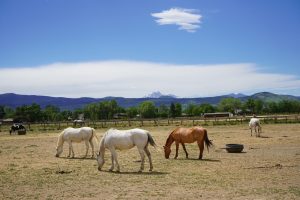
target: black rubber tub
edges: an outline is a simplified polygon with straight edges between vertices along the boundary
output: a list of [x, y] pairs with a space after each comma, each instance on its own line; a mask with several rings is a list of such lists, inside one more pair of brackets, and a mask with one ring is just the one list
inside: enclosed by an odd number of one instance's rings
[[24, 129], [20, 130], [18, 130], [18, 135], [25, 135], [26, 134], [26, 130]]
[[226, 144], [225, 150], [226, 149], [228, 153], [241, 153], [243, 150], [244, 146], [241, 144]]

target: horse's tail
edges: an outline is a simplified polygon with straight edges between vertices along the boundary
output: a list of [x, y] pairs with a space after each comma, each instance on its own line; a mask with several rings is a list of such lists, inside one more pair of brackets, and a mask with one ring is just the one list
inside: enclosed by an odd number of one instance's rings
[[148, 138], [148, 143], [151, 143], [149, 144], [155, 148], [157, 148], [157, 146], [153, 138], [150, 134], [151, 133], [147, 132]]
[[209, 140], [208, 136], [207, 131], [208, 130], [204, 129], [204, 138], [205, 144], [207, 148], [207, 149], [209, 153], [209, 147], [210, 147], [214, 144]]

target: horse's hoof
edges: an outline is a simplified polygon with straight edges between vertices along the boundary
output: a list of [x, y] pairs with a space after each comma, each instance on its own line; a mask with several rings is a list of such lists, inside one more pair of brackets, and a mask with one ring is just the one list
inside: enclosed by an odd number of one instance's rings
[[109, 169], [110, 172], [114, 171], [112, 170], [114, 169]]
[[149, 169], [149, 172], [152, 172], [153, 170], [154, 169]]

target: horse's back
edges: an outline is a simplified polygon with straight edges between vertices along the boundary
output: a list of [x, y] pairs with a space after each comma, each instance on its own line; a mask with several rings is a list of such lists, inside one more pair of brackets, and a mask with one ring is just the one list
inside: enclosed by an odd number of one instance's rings
[[107, 133], [105, 139], [105, 145], [108, 149], [110, 147], [108, 146], [113, 146], [117, 149], [121, 149], [119, 150], [125, 149], [129, 149], [137, 145], [146, 145], [148, 140], [148, 136], [147, 133], [149, 132], [142, 129], [119, 130], [115, 129], [110, 129]]
[[176, 129], [170, 134], [172, 134], [176, 142], [177, 141], [185, 143], [192, 143], [201, 138], [204, 136], [205, 129], [201, 127], [197, 127], [187, 128], [180, 127]]
[[69, 127], [64, 130], [64, 136], [63, 136], [65, 140], [70, 140], [76, 142], [81, 142], [83, 140], [89, 140], [93, 134], [93, 132], [92, 128], [88, 127], [75, 128]]

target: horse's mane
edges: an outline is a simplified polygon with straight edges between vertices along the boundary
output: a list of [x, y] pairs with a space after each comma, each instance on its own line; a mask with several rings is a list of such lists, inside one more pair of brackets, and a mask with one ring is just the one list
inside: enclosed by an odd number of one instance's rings
[[172, 134], [179, 128], [177, 128], [171, 132], [168, 137], [166, 141], [165, 146], [168, 146], [166, 145], [172, 142], [173, 139], [174, 141]]
[[59, 135], [57, 143], [57, 147], [62, 145], [63, 143], [63, 139], [64, 131], [62, 131]]
[[104, 142], [107, 135], [110, 130], [114, 130], [112, 128], [110, 129], [103, 134], [105, 135], [103, 135], [99, 145], [99, 155], [101, 151], [104, 151], [105, 147], [104, 146]]

